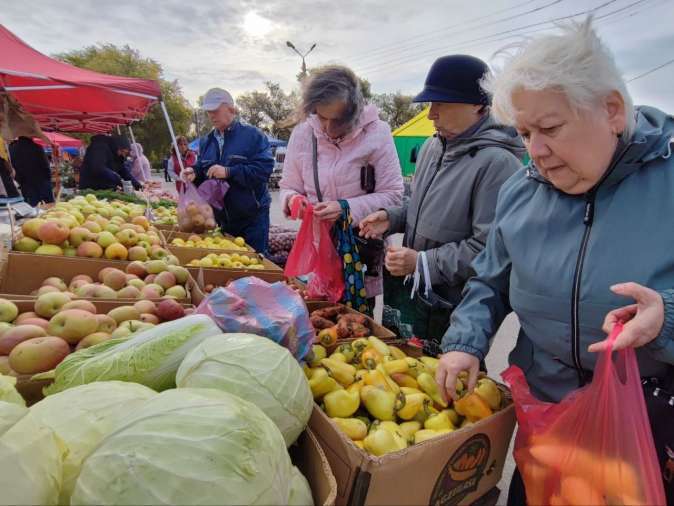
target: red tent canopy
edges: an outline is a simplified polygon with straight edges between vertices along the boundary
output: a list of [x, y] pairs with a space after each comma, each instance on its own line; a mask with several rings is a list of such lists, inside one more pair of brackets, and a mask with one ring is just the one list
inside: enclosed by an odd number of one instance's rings
[[[51, 145], [55, 144], [63, 148], [69, 147], [72, 148], [78, 148], [82, 147], [82, 141], [78, 139], [62, 134], [55, 132], [44, 132], [45, 136], [49, 139]], [[42, 146], [47, 146], [47, 143], [37, 137], [33, 140], [38, 144]]]
[[80, 132], [108, 132], [117, 125], [124, 125], [140, 119], [147, 113], [151, 105], [161, 99], [158, 81], [109, 75], [78, 68], [51, 58], [33, 49], [0, 24], [0, 88], [8, 92], [35, 118], [42, 128], [49, 130]]

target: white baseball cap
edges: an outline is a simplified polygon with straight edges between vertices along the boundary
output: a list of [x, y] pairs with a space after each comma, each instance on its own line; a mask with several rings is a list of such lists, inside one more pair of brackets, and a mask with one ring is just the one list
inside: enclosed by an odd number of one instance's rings
[[202, 108], [207, 111], [213, 111], [217, 109], [221, 104], [234, 105], [234, 101], [230, 93], [225, 90], [221, 88], [210, 88], [204, 96]]

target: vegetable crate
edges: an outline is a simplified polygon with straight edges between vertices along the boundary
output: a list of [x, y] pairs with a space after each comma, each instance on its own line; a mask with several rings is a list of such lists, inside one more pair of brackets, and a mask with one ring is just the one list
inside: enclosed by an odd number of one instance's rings
[[329, 463], [315, 435], [308, 427], [300, 436], [297, 442], [288, 449], [293, 463], [302, 473], [306, 477], [312, 492], [314, 503], [317, 506], [334, 506], [337, 492], [337, 484]]
[[[196, 235], [202, 238], [206, 238], [210, 234], [199, 234], [184, 232], [177, 230], [160, 230], [160, 233], [164, 240], [166, 246], [171, 246], [171, 241], [178, 238], [187, 241], [192, 236]], [[243, 250], [232, 250], [212, 249], [213, 251], [234, 252], [245, 252], [256, 253], [253, 248], [246, 244]], [[229, 234], [223, 234], [224, 238], [234, 242], [235, 237]], [[189, 250], [193, 248], [185, 248]]]

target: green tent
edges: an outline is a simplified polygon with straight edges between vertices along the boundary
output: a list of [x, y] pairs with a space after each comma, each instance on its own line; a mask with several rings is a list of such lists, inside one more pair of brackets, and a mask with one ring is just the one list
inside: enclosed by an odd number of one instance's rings
[[427, 108], [410, 120], [395, 130], [392, 134], [400, 162], [403, 176], [412, 176], [415, 171], [415, 166], [416, 156], [419, 150], [428, 137], [432, 136], [436, 131], [434, 125], [427, 117], [429, 108]]

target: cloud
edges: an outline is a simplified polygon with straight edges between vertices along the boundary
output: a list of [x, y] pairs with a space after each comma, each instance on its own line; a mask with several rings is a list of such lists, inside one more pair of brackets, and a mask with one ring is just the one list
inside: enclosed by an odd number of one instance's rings
[[[318, 47], [306, 58], [309, 67], [334, 62], [349, 65], [369, 80], [376, 92], [402, 91], [410, 94], [418, 91], [433, 60], [442, 54], [464, 52], [489, 60], [495, 50], [513, 40], [465, 42], [524, 25], [587, 9], [587, 0], [570, 0], [506, 22], [501, 20], [532, 7], [522, 5], [522, 0], [493, 0], [489, 2], [467, 2], [460, 0], [420, 3], [407, 0], [243, 0], [239, 1], [181, 0], [143, 1], [119, 0], [108, 2], [93, 0], [25, 0], [4, 2], [2, 22], [30, 45], [49, 55], [105, 42], [130, 46], [161, 63], [167, 79], [177, 79], [186, 95], [193, 103], [204, 90], [215, 84], [226, 86], [235, 94], [261, 88], [266, 80], [278, 81], [287, 90], [297, 85], [295, 78], [300, 69], [301, 59], [284, 44], [289, 39], [303, 52], [316, 42]], [[615, 16], [598, 22], [597, 26], [627, 76], [637, 75], [671, 57], [674, 40], [669, 27], [674, 16], [674, 3], [669, 0], [647, 0]], [[674, 111], [674, 98], [668, 98], [661, 83], [674, 81], [673, 65], [631, 85], [637, 101], [653, 98]], [[263, 36], [247, 33], [242, 26], [250, 11], [270, 21], [270, 30]], [[597, 11], [600, 15], [629, 4], [626, 0]]]

